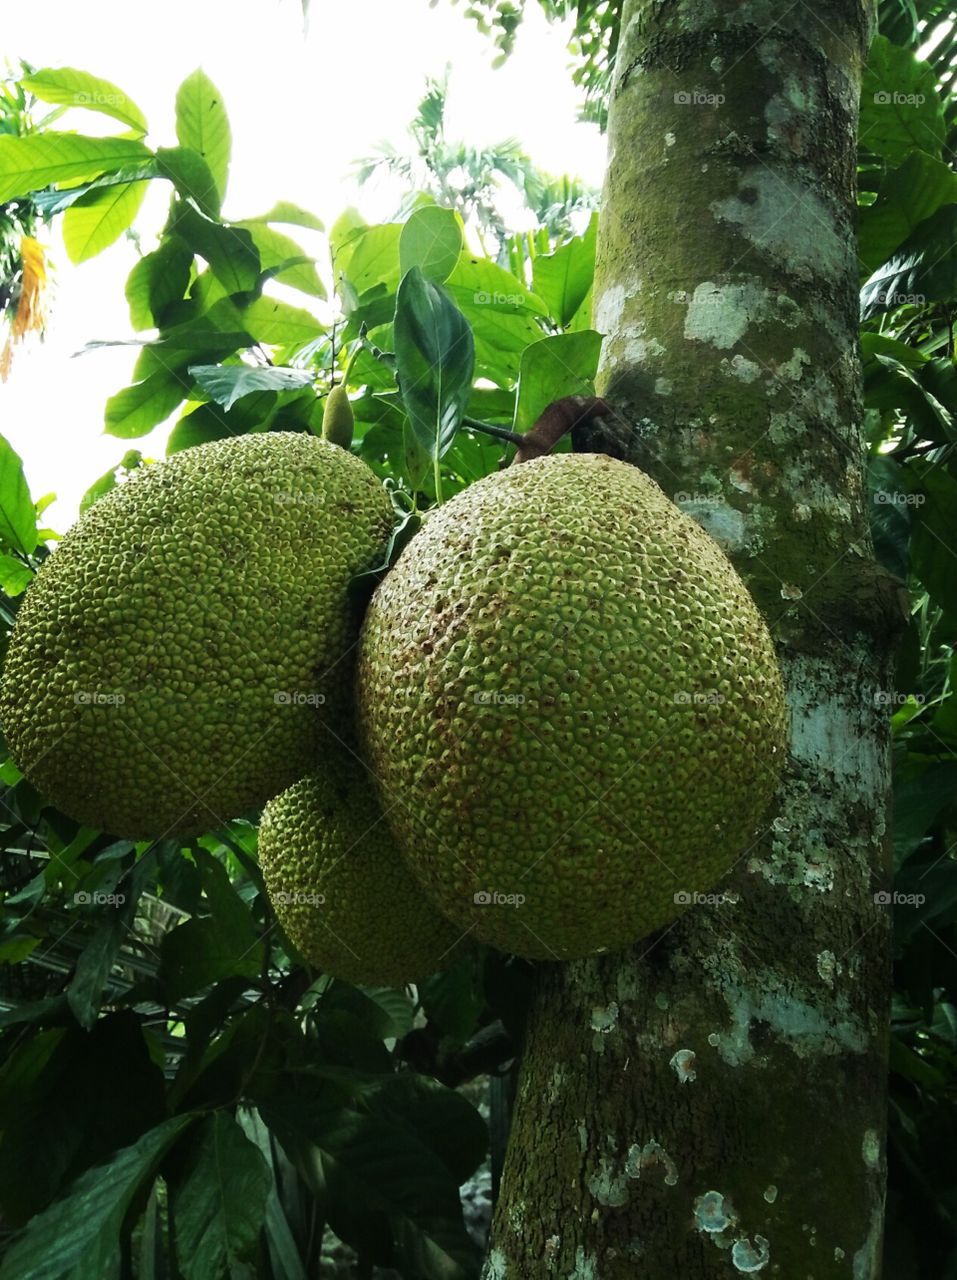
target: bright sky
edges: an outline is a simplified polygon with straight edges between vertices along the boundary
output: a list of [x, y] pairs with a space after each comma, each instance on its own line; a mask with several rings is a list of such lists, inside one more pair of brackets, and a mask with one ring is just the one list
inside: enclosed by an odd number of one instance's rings
[[[502, 69], [493, 70], [494, 47], [450, 0], [351, 0], [345, 5], [313, 0], [305, 35], [300, 0], [169, 0], [149, 6], [118, 0], [45, 0], [38, 4], [9, 6], [4, 14], [3, 56], [24, 58], [37, 67], [74, 66], [115, 82], [140, 105], [151, 125], [148, 143], [175, 144], [173, 102], [179, 82], [200, 64], [222, 92], [233, 131], [233, 156], [225, 216], [239, 218], [264, 212], [279, 199], [293, 200], [330, 222], [350, 203], [372, 221], [394, 213], [394, 192], [357, 189], [347, 176], [353, 163], [383, 138], [401, 146], [428, 76], [439, 77], [448, 61], [453, 69], [447, 121], [448, 137], [481, 145], [516, 136], [542, 168], [600, 185], [605, 148], [596, 128], [575, 121], [578, 98], [567, 69], [566, 30], [546, 23], [537, 5], [529, 5], [515, 55]], [[122, 287], [136, 253], [123, 239], [92, 261], [73, 268], [55, 237], [50, 247], [56, 265], [57, 287], [46, 342], [18, 347], [10, 382], [0, 388], [0, 430], [21, 454], [34, 498], [54, 490], [59, 498], [46, 517], [61, 533], [73, 521], [83, 491], [132, 446], [156, 457], [164, 450], [166, 428], [129, 443], [102, 434], [102, 413], [106, 397], [129, 383], [135, 351], [122, 347], [71, 358], [89, 340], [133, 337]], [[147, 251], [165, 210], [166, 192], [159, 188], [137, 221]], [[88, 132], [105, 132], [107, 118], [84, 112], [63, 118], [60, 125]]]

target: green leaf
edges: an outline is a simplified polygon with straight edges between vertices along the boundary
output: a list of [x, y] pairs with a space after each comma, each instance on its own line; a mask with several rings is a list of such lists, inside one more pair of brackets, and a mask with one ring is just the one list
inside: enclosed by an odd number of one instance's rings
[[181, 145], [191, 149], [203, 157], [214, 180], [220, 203], [225, 196], [231, 151], [231, 133], [221, 94], [202, 70], [198, 68], [182, 82], [176, 96], [176, 134]]
[[875, 204], [859, 209], [858, 254], [869, 275], [878, 269], [926, 217], [936, 212], [942, 205], [957, 202], [957, 177], [949, 166], [923, 152], [915, 152], [883, 179]]
[[261, 1115], [318, 1196], [330, 1226], [339, 1237], [368, 1253], [376, 1261], [388, 1261], [392, 1247], [399, 1270], [426, 1280], [472, 1280], [478, 1274], [475, 1256], [462, 1222], [455, 1182], [443, 1163], [403, 1124], [350, 1110], [276, 1098], [260, 1104]]
[[0, 1280], [100, 1280], [119, 1275], [119, 1244], [121, 1231], [134, 1199], [154, 1178], [163, 1157], [194, 1119], [189, 1114], [169, 1119], [143, 1136], [138, 1142], [119, 1151], [107, 1165], [90, 1169], [75, 1182], [69, 1194], [32, 1219], [24, 1232], [11, 1243], [0, 1265]]
[[546, 304], [550, 315], [563, 327], [569, 325], [590, 290], [594, 274], [598, 216], [596, 212], [592, 217], [585, 235], [570, 239], [549, 254], [539, 254], [533, 261], [533, 284], [536, 292]]
[[241, 227], [248, 231], [259, 254], [262, 271], [273, 273], [273, 278], [279, 283], [295, 288], [312, 296], [325, 299], [327, 292], [318, 275], [314, 262], [293, 239], [271, 228], [255, 221], [244, 221], [233, 225]]
[[174, 1001], [200, 990], [216, 981], [237, 974], [252, 977], [258, 975], [262, 960], [262, 947], [252, 915], [234, 888], [223, 864], [205, 850], [199, 849], [195, 855], [202, 869], [204, 896], [209, 916], [195, 915], [165, 935], [161, 945], [160, 975], [169, 999]]
[[275, 392], [254, 392], [243, 397], [228, 411], [215, 404], [203, 404], [181, 417], [174, 427], [167, 442], [168, 455], [196, 445], [229, 437], [268, 429], [278, 409], [278, 398]]
[[426, 279], [417, 267], [402, 278], [397, 294], [394, 331], [397, 376], [404, 405], [417, 441], [433, 461], [434, 468], [451, 443], [464, 415], [470, 394], [474, 365], [474, 347], [471, 329], [464, 317], [441, 287]]
[[270, 345], [300, 345], [311, 341], [323, 333], [323, 328], [315, 317], [309, 312], [271, 298], [263, 296], [249, 305], [243, 313], [243, 321], [248, 332], [255, 341]]
[[902, 161], [912, 150], [920, 150], [939, 156], [946, 137], [946, 123], [933, 69], [908, 49], [895, 45], [883, 35], [876, 35], [872, 42], [862, 85], [859, 142], [864, 148], [894, 162]]
[[184, 199], [193, 201], [205, 216], [214, 220], [219, 218], [221, 202], [215, 179], [205, 160], [198, 152], [186, 147], [158, 148], [156, 155], [157, 166], [160, 174], [170, 180]]
[[65, 211], [62, 225], [64, 241], [70, 261], [76, 264], [95, 256], [117, 240], [131, 225], [140, 209], [148, 186], [145, 181], [93, 189]]
[[252, 292], [258, 284], [261, 269], [259, 255], [249, 231], [210, 220], [191, 208], [183, 207], [177, 210], [175, 230], [207, 263], [228, 294]]
[[261, 223], [272, 223], [276, 222], [297, 225], [321, 232], [324, 231], [324, 224], [320, 219], [311, 213], [290, 202], [280, 201], [266, 214], [244, 220], [244, 223], [252, 222]]
[[0, 203], [55, 183], [81, 181], [147, 160], [152, 154], [139, 140], [116, 138], [97, 138], [51, 131], [22, 137], [0, 136]]
[[126, 283], [125, 292], [134, 329], [140, 330], [154, 327], [162, 327], [166, 309], [171, 304], [183, 299], [189, 284], [194, 257], [193, 252], [181, 237], [176, 234], [164, 237], [156, 250], [142, 257], [132, 269]]
[[118, 168], [88, 182], [65, 188], [50, 189], [32, 194], [32, 202], [44, 217], [51, 218], [66, 211], [78, 202], [89, 196], [91, 200], [95, 198], [94, 193], [135, 182], [145, 182], [158, 176], [160, 171], [155, 157], [150, 156], [146, 161]]
[[380, 1078], [363, 1096], [370, 1111], [399, 1125], [407, 1126], [447, 1167], [456, 1184], [464, 1183], [483, 1162], [488, 1148], [488, 1128], [474, 1106], [454, 1090], [429, 1077], [410, 1072]]
[[921, 307], [927, 302], [948, 302], [957, 297], [957, 204], [946, 204], [930, 217], [924, 220], [900, 246], [894, 256], [870, 277], [861, 290], [862, 317], [866, 319], [883, 311], [890, 311], [905, 305]]
[[30, 554], [35, 550], [38, 540], [35, 509], [24, 474], [22, 460], [6, 439], [0, 435], [0, 539], [10, 547], [26, 555]]
[[594, 383], [603, 336], [592, 329], [579, 332], [549, 336], [527, 347], [522, 354], [514, 427], [518, 431], [528, 430], [552, 401], [570, 395], [594, 395]]
[[228, 410], [240, 398], [256, 391], [285, 391], [313, 385], [315, 374], [310, 370], [271, 366], [265, 367], [256, 367], [240, 364], [236, 365], [197, 365], [189, 367], [189, 373], [212, 398]]
[[189, 384], [172, 372], [161, 370], [117, 393], [107, 401], [105, 415], [105, 433], [124, 439], [143, 436], [157, 425], [165, 421], [186, 396]]
[[96, 111], [116, 119], [141, 135], [147, 132], [147, 121], [139, 107], [113, 83], [77, 69], [65, 67], [61, 68], [47, 68], [33, 73], [21, 82], [23, 88], [44, 102]]
[[914, 507], [913, 518], [914, 529], [911, 541], [911, 560], [912, 568], [933, 599], [951, 619], [957, 619], [957, 480], [943, 468], [928, 464], [916, 469], [920, 475], [917, 491], [924, 500]]
[[0, 554], [0, 590], [9, 597], [13, 598], [22, 593], [32, 580], [34, 573], [30, 567], [9, 554]]
[[355, 294], [360, 294], [378, 285], [391, 292], [398, 284], [401, 274], [399, 255], [399, 243], [403, 228], [400, 224], [387, 223], [362, 228], [337, 252], [335, 264], [337, 281], [340, 275], [345, 277]]
[[178, 1264], [186, 1280], [211, 1280], [251, 1257], [264, 1222], [267, 1195], [272, 1185], [271, 1171], [258, 1147], [247, 1138], [231, 1115], [219, 1110], [205, 1119], [192, 1136], [190, 1160], [182, 1181], [172, 1194], [171, 1212]]
[[455, 211], [427, 205], [413, 212], [402, 228], [399, 240], [400, 269], [403, 275], [414, 267], [418, 267], [426, 278], [440, 284], [445, 281], [454, 269], [463, 247], [463, 230], [461, 218]]

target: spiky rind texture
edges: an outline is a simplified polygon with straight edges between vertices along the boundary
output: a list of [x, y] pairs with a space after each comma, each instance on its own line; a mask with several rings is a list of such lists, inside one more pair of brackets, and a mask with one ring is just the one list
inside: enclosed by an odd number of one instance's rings
[[71, 818], [133, 839], [202, 832], [263, 803], [315, 765], [328, 726], [337, 734], [347, 713], [359, 614], [347, 591], [350, 578], [378, 562], [392, 523], [390, 500], [363, 462], [330, 443], [299, 433], [254, 434], [202, 445], [140, 470], [97, 502], [68, 533], [29, 587], [13, 631], [0, 690], [0, 716], [13, 757], [38, 789]]
[[304, 778], [269, 803], [263, 811], [259, 837], [259, 857], [268, 893], [280, 923], [303, 956], [313, 965], [334, 976], [357, 984], [400, 987], [444, 968], [456, 952], [463, 933], [441, 917], [400, 856], [362, 767], [329, 760], [323, 770]]
[[602, 456], [568, 454], [528, 462], [480, 480], [433, 513], [377, 589], [364, 622], [358, 668], [360, 736], [402, 850], [441, 911], [481, 941], [530, 958], [571, 958], [625, 947], [670, 921], [728, 870], [747, 847], [774, 790], [785, 753], [786, 709], [779, 667], [767, 629], [740, 577], [714, 541], [638, 469]]

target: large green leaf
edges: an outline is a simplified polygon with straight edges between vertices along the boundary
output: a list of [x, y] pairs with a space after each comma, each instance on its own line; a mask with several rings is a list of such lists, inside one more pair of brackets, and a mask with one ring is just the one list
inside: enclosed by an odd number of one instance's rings
[[86, 1032], [69, 1020], [66, 1027], [21, 1040], [16, 1049], [7, 1045], [0, 1081], [0, 1206], [6, 1221], [18, 1226], [43, 1209], [87, 1168], [102, 1161], [164, 1118], [165, 1094], [162, 1069], [152, 1060], [138, 1017], [129, 1010], [99, 1018]]
[[596, 212], [592, 217], [587, 230], [583, 236], [571, 238], [551, 253], [537, 255], [533, 262], [533, 284], [536, 292], [546, 304], [550, 314], [561, 326], [567, 326], [578, 311], [589, 291], [594, 275], [598, 216]]
[[239, 365], [195, 365], [189, 367], [189, 372], [203, 390], [227, 410], [240, 398], [257, 391], [286, 391], [312, 385], [314, 381], [314, 374], [311, 370], [272, 366]]
[[928, 302], [947, 302], [957, 297], [957, 204], [946, 204], [930, 217], [924, 220], [900, 246], [892, 258], [872, 274], [861, 290], [862, 313], [865, 318], [906, 305], [921, 306]]
[[914, 469], [919, 475], [917, 491], [922, 500], [914, 509], [914, 530], [911, 543], [911, 565], [932, 598], [951, 619], [957, 619], [957, 480], [942, 467], [926, 464]]
[[105, 433], [124, 439], [142, 436], [169, 417], [188, 392], [188, 382], [175, 373], [164, 369], [152, 374], [144, 380], [124, 389], [108, 399], [105, 412]]
[[862, 85], [859, 139], [862, 146], [892, 162], [901, 162], [912, 150], [921, 150], [939, 156], [946, 137], [946, 123], [933, 69], [909, 50], [893, 44], [885, 36], [877, 35], [872, 42]]
[[258, 284], [261, 269], [259, 255], [249, 231], [243, 228], [222, 224], [205, 217], [194, 209], [184, 206], [177, 209], [175, 231], [208, 263], [211, 270], [228, 294], [252, 292]]
[[10, 547], [26, 555], [31, 554], [36, 548], [38, 539], [35, 509], [24, 474], [22, 460], [6, 439], [0, 435], [0, 538]]
[[157, 249], [141, 258], [132, 269], [126, 283], [125, 292], [134, 329], [139, 330], [162, 326], [167, 306], [184, 298], [189, 284], [194, 257], [193, 251], [180, 236], [174, 234], [164, 237]]
[[0, 590], [9, 597], [15, 597], [22, 593], [32, 580], [34, 574], [32, 569], [21, 560], [8, 554], [0, 553]]
[[107, 1165], [88, 1170], [73, 1185], [69, 1194], [32, 1219], [25, 1231], [9, 1247], [0, 1266], [0, 1280], [114, 1280], [120, 1276], [119, 1244], [121, 1231], [135, 1197], [152, 1181], [163, 1157], [192, 1122], [193, 1116], [182, 1114], [152, 1129], [133, 1145], [120, 1150]]
[[184, 199], [193, 201], [205, 216], [216, 221], [219, 217], [221, 202], [215, 178], [202, 155], [191, 148], [180, 146], [173, 148], [159, 148], [155, 156], [159, 173], [171, 181]]
[[72, 263], [79, 263], [93, 257], [113, 243], [130, 227], [140, 209], [148, 186], [145, 181], [93, 189], [69, 207], [63, 217], [62, 230], [67, 253]]
[[326, 290], [317, 272], [314, 261], [295, 241], [261, 222], [249, 220], [232, 225], [244, 228], [250, 235], [259, 254], [262, 272], [271, 272], [277, 282], [300, 290], [314, 297], [325, 298]]
[[246, 1137], [232, 1115], [219, 1111], [206, 1118], [191, 1137], [190, 1162], [172, 1196], [171, 1213], [178, 1263], [185, 1280], [210, 1280], [225, 1273], [251, 1256], [264, 1222], [267, 1196], [272, 1184], [271, 1172], [260, 1149]]
[[52, 131], [21, 137], [0, 135], [0, 203], [55, 183], [81, 181], [150, 159], [151, 153], [139, 140], [120, 138], [98, 138]]
[[243, 321], [248, 332], [256, 341], [270, 345], [297, 345], [312, 341], [322, 333], [323, 329], [319, 322], [310, 312], [271, 298], [263, 296], [249, 305], [243, 313]]
[[231, 150], [231, 133], [221, 94], [202, 70], [198, 68], [182, 82], [176, 96], [176, 134], [181, 145], [191, 149], [203, 157], [214, 179], [220, 202], [225, 197]]
[[474, 364], [474, 344], [471, 330], [465, 318], [441, 287], [426, 279], [418, 268], [414, 268], [402, 279], [397, 293], [394, 332], [397, 377], [404, 405], [417, 440], [430, 457], [437, 473], [438, 461], [449, 447], [460, 424], [470, 396]]
[[462, 1224], [455, 1180], [441, 1160], [403, 1123], [345, 1108], [311, 1104], [304, 1100], [276, 1098], [260, 1104], [261, 1116], [309, 1183], [335, 1233], [382, 1263], [394, 1257], [403, 1273], [429, 1280], [469, 1280], [477, 1274], [477, 1262]]
[[127, 125], [141, 136], [147, 132], [147, 121], [139, 107], [115, 84], [73, 67], [58, 68], [47, 68], [32, 73], [21, 82], [24, 89], [42, 101], [53, 104], [81, 108], [102, 113]]
[[594, 394], [594, 382], [603, 336], [592, 329], [579, 332], [549, 336], [527, 347], [522, 354], [514, 427], [519, 431], [528, 430], [552, 401], [568, 396]]
[[923, 152], [914, 152], [899, 166], [888, 174], [882, 183], [875, 203], [859, 210], [858, 251], [862, 265], [869, 274], [877, 270], [925, 218], [936, 212], [941, 205], [957, 202], [957, 177], [948, 165]]
[[461, 218], [455, 211], [434, 206], [426, 206], [414, 211], [402, 228], [399, 243], [400, 269], [403, 274], [417, 266], [425, 277], [440, 284], [446, 280], [454, 268], [463, 249], [463, 230]]
[[399, 248], [402, 226], [398, 224], [387, 223], [358, 229], [355, 235], [336, 253], [335, 266], [337, 279], [341, 274], [345, 277], [355, 294], [360, 294], [379, 284], [390, 291], [397, 286], [401, 275]]
[[205, 906], [209, 913], [205, 916], [195, 915], [165, 935], [161, 947], [161, 977], [169, 1000], [174, 1001], [185, 995], [194, 993], [220, 979], [237, 974], [253, 977], [259, 972], [262, 960], [262, 945], [251, 913], [236, 891], [223, 864], [204, 849], [198, 849], [195, 855], [201, 869]]
[[323, 222], [313, 214], [290, 202], [280, 200], [265, 214], [244, 220], [244, 222], [272, 223], [276, 222], [297, 225], [321, 232], [325, 229]]

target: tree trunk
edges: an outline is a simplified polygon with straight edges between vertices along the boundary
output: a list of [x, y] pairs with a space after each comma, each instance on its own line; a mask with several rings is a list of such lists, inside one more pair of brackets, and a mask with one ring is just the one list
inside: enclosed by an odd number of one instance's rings
[[881, 1271], [891, 910], [874, 898], [887, 886], [888, 725], [885, 710], [890, 651], [904, 602], [871, 560], [861, 438], [854, 207], [857, 111], [871, 15], [863, 0], [788, 6], [761, 0], [626, 0], [609, 127], [609, 162], [601, 216], [595, 321], [606, 337], [600, 390], [622, 413], [604, 447], [625, 453], [716, 536], [750, 585], [779, 645], [792, 711], [792, 759], [786, 779], [760, 833], [720, 886], [724, 900], [702, 905], [627, 954], [539, 968], [486, 1280], [690, 1280], [761, 1272], [787, 1280], [875, 1280]]

